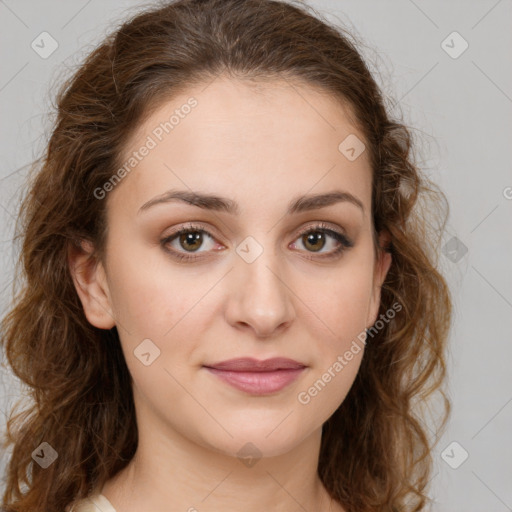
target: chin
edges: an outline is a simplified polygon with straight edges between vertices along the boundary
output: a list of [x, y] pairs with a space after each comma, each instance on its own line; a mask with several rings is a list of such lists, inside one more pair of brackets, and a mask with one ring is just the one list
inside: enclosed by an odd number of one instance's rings
[[235, 427], [226, 427], [233, 437], [228, 436], [223, 430], [214, 440], [210, 435], [203, 439], [203, 444], [216, 451], [231, 457], [236, 457], [242, 461], [248, 458], [275, 457], [288, 453], [295, 448], [312, 433], [298, 428], [287, 420], [282, 421], [286, 414], [284, 414], [276, 421], [249, 422], [244, 424], [239, 424]]

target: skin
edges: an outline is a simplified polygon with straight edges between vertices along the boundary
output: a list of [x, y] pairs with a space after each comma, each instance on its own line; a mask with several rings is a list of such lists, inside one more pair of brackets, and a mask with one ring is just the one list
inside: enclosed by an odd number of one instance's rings
[[[352, 126], [343, 107], [331, 97], [307, 86], [279, 80], [257, 85], [220, 76], [211, 84], [194, 87], [160, 107], [142, 124], [126, 146], [126, 156], [141, 147], [154, 129], [192, 96], [199, 102], [107, 196], [108, 237], [105, 262], [93, 261], [91, 244], [84, 243], [84, 252], [70, 253], [70, 268], [88, 321], [103, 330], [117, 325], [125, 358], [132, 376], [139, 437], [138, 453], [126, 468], [106, 483], [102, 491], [118, 512], [153, 511], [298, 511], [329, 510], [330, 499], [317, 474], [322, 425], [345, 399], [359, 368], [364, 347], [308, 404], [298, 402], [298, 394], [309, 389], [377, 318], [381, 287], [392, 258], [387, 252], [375, 258], [371, 213], [371, 171], [366, 151], [351, 162], [337, 148], [349, 134], [362, 135]], [[206, 364], [248, 355], [261, 360], [284, 355], [308, 366], [297, 379], [284, 389], [267, 396], [253, 396], [233, 388], [202, 367]], [[239, 203], [240, 215], [205, 210], [183, 202], [161, 203], [138, 214], [141, 205], [170, 189], [191, 190], [227, 197]], [[300, 195], [330, 192], [341, 189], [359, 198], [364, 210], [347, 201], [314, 210], [285, 216], [287, 203]], [[166, 244], [176, 251], [201, 258], [194, 262], [178, 261], [165, 251], [161, 240], [191, 220], [206, 230], [197, 253], [177, 238]], [[317, 228], [319, 221], [346, 234], [354, 245], [331, 259], [321, 259], [320, 255], [332, 253], [340, 244], [332, 236], [312, 246], [298, 232], [304, 227]], [[249, 264], [235, 250], [250, 235], [264, 249], [261, 255]], [[149, 337], [161, 354], [147, 367], [134, 354], [135, 349]], [[262, 456], [250, 467], [241, 462], [236, 453], [250, 441]], [[331, 510], [342, 511], [341, 505], [333, 502]]]

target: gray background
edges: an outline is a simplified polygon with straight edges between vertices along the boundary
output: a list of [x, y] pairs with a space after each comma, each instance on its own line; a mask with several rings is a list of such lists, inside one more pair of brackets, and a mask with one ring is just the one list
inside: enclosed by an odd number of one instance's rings
[[[512, 6], [510, 0], [461, 1], [425, 0], [368, 1], [312, 0], [308, 2], [331, 22], [344, 24], [367, 45], [363, 52], [385, 92], [393, 95], [400, 112], [421, 138], [422, 167], [446, 192], [452, 209], [443, 242], [456, 250], [440, 255], [441, 268], [449, 280], [455, 304], [449, 361], [449, 394], [454, 406], [448, 429], [436, 449], [432, 493], [436, 511], [497, 512], [512, 510], [512, 448], [510, 440], [512, 413], [511, 359], [512, 274], [509, 270], [512, 241], [512, 177], [510, 155], [512, 128], [512, 69], [510, 53], [512, 46]], [[75, 68], [86, 53], [107, 33], [114, 22], [133, 12], [141, 2], [122, 0], [26, 1], [0, 0], [0, 36], [2, 56], [0, 75], [0, 160], [0, 311], [6, 312], [13, 272], [14, 250], [12, 242], [15, 215], [28, 163], [42, 152], [48, 136], [50, 101], [61, 74]], [[8, 405], [22, 395], [17, 382], [5, 368], [0, 375], [0, 429], [4, 428]], [[44, 60], [31, 47], [31, 42], [45, 30], [59, 43], [56, 51]], [[449, 35], [456, 30], [470, 46], [455, 59], [445, 51], [460, 52], [462, 40]], [[8, 454], [0, 454], [1, 475]], [[464, 457], [466, 451], [469, 457], [456, 469]]]

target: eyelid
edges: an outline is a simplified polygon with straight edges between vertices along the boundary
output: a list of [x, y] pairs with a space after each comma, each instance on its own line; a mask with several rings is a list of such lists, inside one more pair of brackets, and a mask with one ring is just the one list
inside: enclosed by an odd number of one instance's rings
[[215, 229], [207, 224], [198, 223], [191, 221], [181, 225], [175, 229], [170, 233], [163, 236], [163, 241], [167, 241], [182, 232], [192, 231], [196, 231], [203, 232], [207, 234], [213, 238], [223, 238], [216, 234]]
[[312, 223], [308, 224], [304, 227], [300, 228], [296, 236], [297, 237], [302, 235], [312, 230], [318, 230], [322, 231], [322, 230], [330, 232], [334, 232], [338, 234], [343, 236], [348, 239], [348, 235], [344, 229], [337, 226], [328, 222], [322, 221], [312, 221]]

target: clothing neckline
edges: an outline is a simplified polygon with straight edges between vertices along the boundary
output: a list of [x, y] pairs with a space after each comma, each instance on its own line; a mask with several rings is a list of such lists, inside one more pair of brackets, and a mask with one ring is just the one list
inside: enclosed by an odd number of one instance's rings
[[99, 492], [97, 492], [89, 497], [89, 500], [95, 505], [103, 512], [117, 512], [111, 503], [105, 495]]

